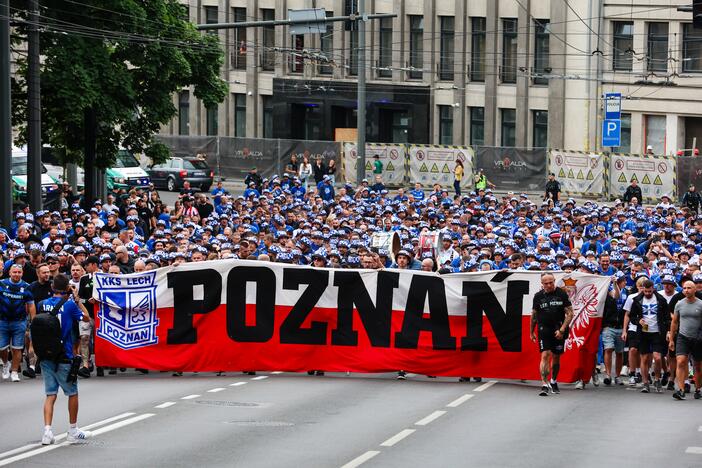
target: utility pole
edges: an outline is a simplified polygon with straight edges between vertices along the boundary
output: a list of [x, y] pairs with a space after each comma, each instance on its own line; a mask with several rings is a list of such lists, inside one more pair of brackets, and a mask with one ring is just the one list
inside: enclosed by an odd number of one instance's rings
[[10, 56], [10, 30], [9, 23], [10, 13], [9, 6], [10, 0], [0, 0], [0, 184], [6, 188], [0, 190], [0, 221], [4, 226], [9, 227], [11, 222], [12, 202], [11, 159], [12, 145], [11, 100], [10, 69], [11, 65]]
[[40, 82], [40, 43], [38, 23], [39, 6], [37, 0], [29, 0], [28, 49], [28, 136], [27, 147], [28, 151], [27, 166], [27, 192], [30, 209], [34, 212], [42, 209], [42, 193], [41, 176], [42, 172], [41, 153], [42, 146], [41, 141], [41, 105]]
[[365, 0], [359, 0], [359, 9], [358, 13], [359, 17], [358, 24], [359, 43], [358, 58], [358, 77], [357, 100], [357, 170], [356, 172], [357, 182], [359, 185], [365, 176], [366, 154], [366, 52], [366, 29]]

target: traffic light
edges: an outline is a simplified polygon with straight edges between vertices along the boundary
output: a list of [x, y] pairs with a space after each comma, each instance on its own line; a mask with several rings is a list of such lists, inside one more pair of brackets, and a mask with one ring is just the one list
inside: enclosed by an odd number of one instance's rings
[[693, 6], [692, 4], [693, 11], [692, 15], [693, 19], [693, 28], [698, 29], [702, 29], [702, 0], [693, 0]]
[[[358, 13], [358, 0], [345, 0], [344, 7], [344, 15], [349, 16]], [[344, 29], [347, 31], [358, 31], [357, 21], [348, 20], [344, 22]]]

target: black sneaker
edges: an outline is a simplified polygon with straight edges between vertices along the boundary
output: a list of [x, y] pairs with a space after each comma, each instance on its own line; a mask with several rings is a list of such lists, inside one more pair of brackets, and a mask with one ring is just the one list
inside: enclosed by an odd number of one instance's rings
[[174, 377], [179, 377], [183, 375], [183, 372], [173, 372], [172, 375]]
[[252, 375], [250, 376], [256, 375], [256, 372], [254, 371], [247, 371], [245, 373], [248, 375]]
[[684, 393], [689, 393], [691, 388], [689, 382], [685, 382], [684, 387]]
[[148, 374], [149, 372], [149, 370], [140, 368], [136, 368], [135, 371], [140, 373], [143, 374]]
[[685, 400], [686, 398], [684, 393], [682, 390], [678, 390], [673, 393], [673, 398], [677, 400]]
[[398, 371], [397, 378], [397, 380], [406, 380], [406, 372], [401, 370], [402, 371]]
[[557, 382], [551, 382], [550, 385], [552, 393], [556, 394], [560, 394], [560, 391]]
[[463, 383], [467, 382], [470, 382], [471, 378], [472, 377], [460, 377], [458, 381]]
[[320, 370], [317, 370], [315, 373], [316, 376], [324, 376], [325, 374], [325, 372]]
[[110, 368], [108, 372], [109, 375], [116, 375], [117, 373], [117, 372], [116, 368]]
[[482, 377], [474, 377], [473, 380], [475, 382], [482, 382]]
[[309, 370], [311, 371], [307, 371], [307, 374], [311, 376], [312, 376], [316, 373], [315, 372], [314, 370]]
[[694, 393], [694, 399], [698, 399], [696, 400], [702, 399], [702, 393], [700, 389], [696, 389]]
[[547, 385], [543, 385], [539, 393], [539, 396], [548, 396], [549, 392], [549, 386]]
[[641, 393], [650, 393], [650, 384], [648, 383], [644, 383], [642, 388]]
[[642, 382], [642, 377], [640, 372], [637, 372], [635, 376], [635, 380], [637, 384]]
[[28, 367], [22, 371], [23, 376], [32, 379], [36, 378], [36, 374], [35, 370], [30, 367]]
[[667, 390], [672, 391], [676, 390], [675, 389], [675, 385], [673, 380], [669, 380], [667, 384]]
[[606, 374], [603, 380], [603, 382], [606, 386], [610, 386], [612, 381], [612, 380], [610, 376]]
[[669, 372], [664, 372], [662, 377], [661, 380], [661, 384], [664, 388], [665, 387], [668, 385], [670, 374]]
[[89, 369], [86, 367], [81, 366], [77, 373], [78, 375], [79, 376], [83, 378], [90, 378], [91, 375]]
[[102, 367], [97, 367], [96, 376], [99, 377], [104, 377], [104, 368]]

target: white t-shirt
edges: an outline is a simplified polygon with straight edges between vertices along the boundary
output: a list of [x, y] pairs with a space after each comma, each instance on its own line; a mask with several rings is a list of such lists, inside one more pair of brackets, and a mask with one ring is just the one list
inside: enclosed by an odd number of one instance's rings
[[665, 298], [669, 305], [672, 298], [678, 293], [674, 291], [670, 296], [666, 295], [666, 294], [664, 290], [659, 291], [659, 293]]
[[659, 332], [659, 328], [657, 319], [658, 309], [658, 302], [655, 296], [650, 297], [652, 298], [643, 298], [642, 303], [642, 312], [644, 321], [648, 326], [647, 332], [651, 333], [655, 333]]
[[[639, 295], [640, 293], [636, 292], [638, 293], [631, 294], [628, 296], [626, 300], [623, 308], [626, 312], [630, 312], [633, 303], [633, 299]], [[631, 322], [630, 322], [627, 329], [629, 331], [636, 331], [637, 328], [635, 323]]]

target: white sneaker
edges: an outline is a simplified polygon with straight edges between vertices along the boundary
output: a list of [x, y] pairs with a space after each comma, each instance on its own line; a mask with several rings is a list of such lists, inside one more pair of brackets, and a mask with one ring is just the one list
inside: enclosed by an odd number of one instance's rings
[[9, 362], [4, 363], [2, 369], [2, 377], [5, 381], [6, 380], [10, 378], [11, 362], [11, 361], [7, 361]]
[[575, 389], [578, 390], [583, 390], [584, 388], [584, 384], [582, 380], [577, 380], [575, 384]]
[[92, 433], [88, 431], [84, 431], [79, 429], [75, 429], [74, 431], [68, 430], [67, 441], [69, 444], [73, 444], [78, 443], [84, 441], [92, 436]]
[[21, 379], [20, 378], [18, 373], [19, 372], [13, 371], [11, 373], [11, 381], [14, 382], [20, 382]]
[[626, 376], [630, 373], [629, 372], [628, 366], [624, 365], [623, 367], [622, 365], [622, 369], [619, 375], [620, 376]]
[[619, 378], [621, 377], [615, 377], [614, 381], [615, 385], [623, 385], [623, 383], [621, 379]]
[[43, 434], [42, 439], [41, 441], [42, 445], [50, 445], [54, 443], [55, 439], [53, 432], [50, 430], [45, 430]]

